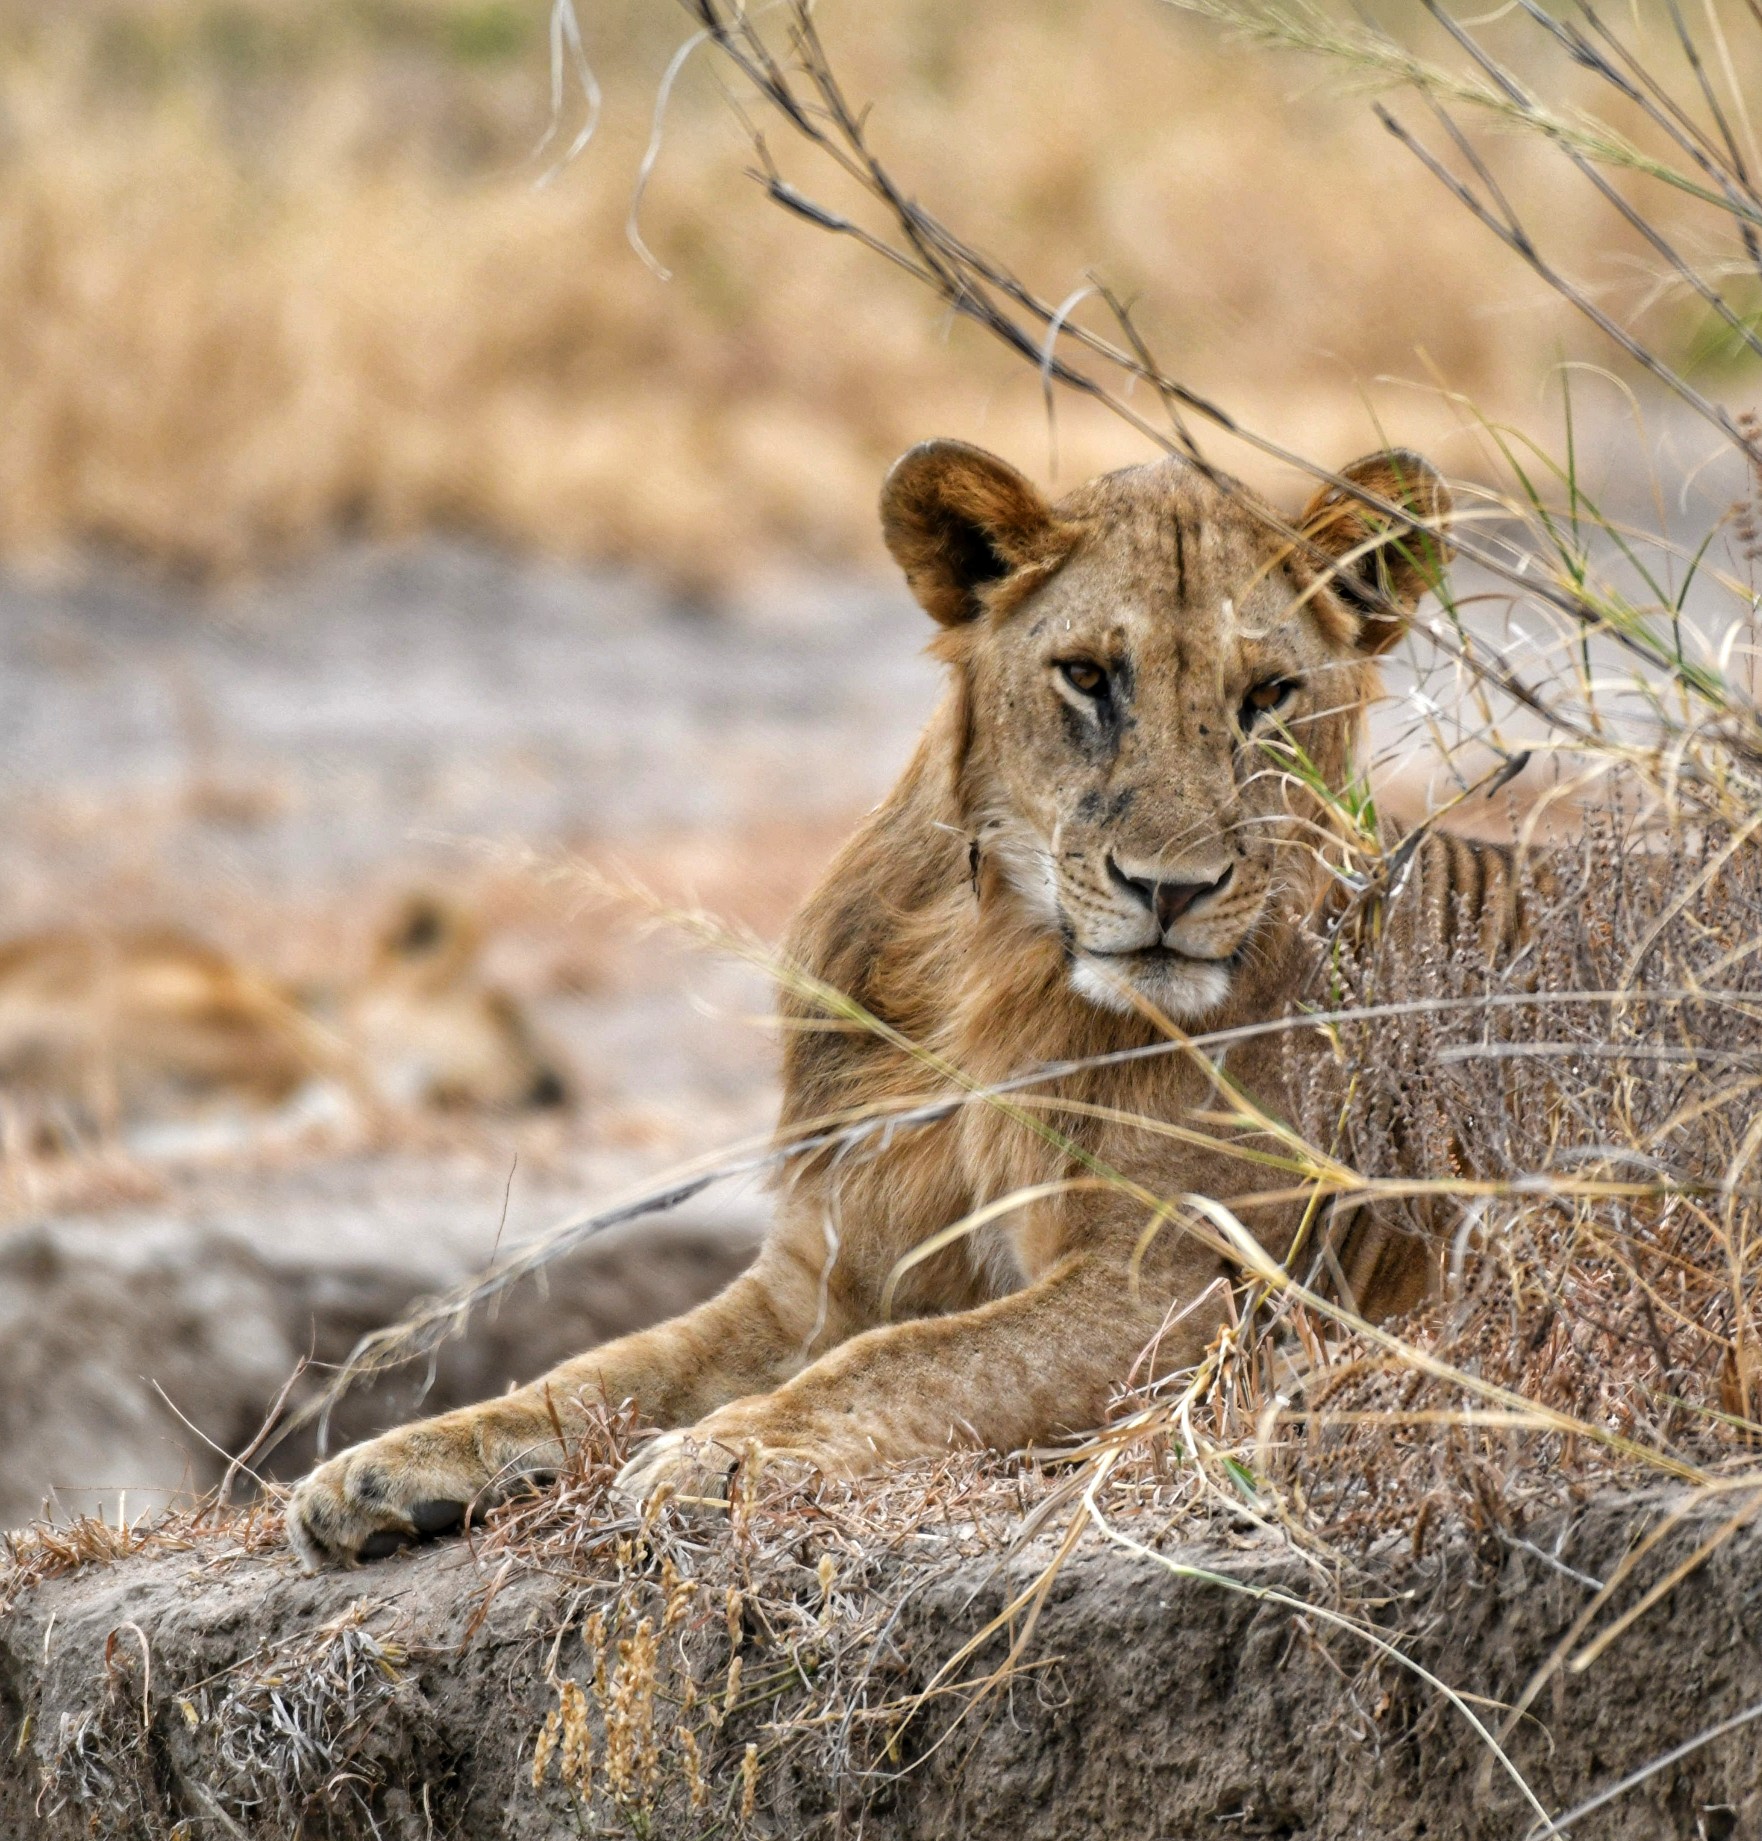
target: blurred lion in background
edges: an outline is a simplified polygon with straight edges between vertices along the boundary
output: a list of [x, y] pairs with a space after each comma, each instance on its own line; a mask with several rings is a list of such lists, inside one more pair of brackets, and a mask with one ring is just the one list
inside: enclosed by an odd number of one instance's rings
[[560, 1062], [510, 995], [481, 975], [481, 930], [463, 910], [430, 894], [407, 897], [381, 932], [366, 976], [333, 995], [297, 994], [185, 932], [170, 928], [41, 931], [0, 945], [0, 1096], [8, 1136], [38, 1150], [112, 1140], [148, 1154], [230, 1146], [281, 1128], [383, 1107], [461, 1109], [503, 1113], [566, 1105], [573, 1090]]

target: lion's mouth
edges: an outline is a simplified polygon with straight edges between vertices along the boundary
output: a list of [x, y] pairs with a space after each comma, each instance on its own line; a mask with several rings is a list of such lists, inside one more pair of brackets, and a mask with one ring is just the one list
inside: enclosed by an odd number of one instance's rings
[[1140, 1000], [1147, 1000], [1177, 1022], [1189, 1022], [1214, 1013], [1231, 992], [1242, 948], [1227, 955], [1198, 956], [1164, 944], [1121, 952], [1078, 949], [1069, 954], [1071, 983], [1079, 994], [1103, 1009], [1125, 1014], [1138, 1008]]
[[1240, 947], [1226, 954], [1204, 955], [1189, 953], [1164, 943], [1141, 948], [1117, 951], [1088, 948], [1074, 949], [1080, 956], [1125, 968], [1134, 966], [1157, 967], [1174, 963], [1231, 969], [1239, 964], [1244, 949]]

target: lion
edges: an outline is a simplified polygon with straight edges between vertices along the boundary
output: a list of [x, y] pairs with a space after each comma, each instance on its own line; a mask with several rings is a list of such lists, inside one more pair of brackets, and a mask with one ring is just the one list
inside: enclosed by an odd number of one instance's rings
[[367, 977], [346, 995], [339, 1009], [338, 1030], [383, 1102], [410, 1107], [501, 1112], [564, 1107], [574, 1091], [559, 1055], [543, 1038], [509, 993], [484, 979], [480, 969], [482, 930], [464, 910], [429, 893], [408, 896], [381, 932]]
[[[779, 1187], [775, 1222], [752, 1267], [715, 1298], [677, 1319], [612, 1342], [499, 1399], [402, 1427], [330, 1458], [291, 1492], [286, 1533], [307, 1565], [350, 1564], [450, 1527], [518, 1482], [554, 1473], [597, 1409], [627, 1402], [656, 1435], [635, 1450], [615, 1483], [623, 1500], [719, 1498], [733, 1465], [787, 1459], [842, 1477], [963, 1447], [1016, 1450], [1094, 1429], [1129, 1376], [1175, 1372], [1197, 1362], [1232, 1308], [1229, 1247], [1159, 1198], [1210, 1197], [1230, 1207], [1275, 1259], [1290, 1255], [1301, 1215], [1284, 1168], [1255, 1161], [1252, 1134], [1218, 1123], [1220, 1078], [1271, 1114], [1285, 1114], [1293, 1061], [1276, 1034], [1246, 1027], [1288, 1014], [1314, 969], [1314, 919], [1331, 887], [1320, 805], [1269, 742], [1337, 790], [1353, 779], [1378, 662], [1441, 572], [1448, 489], [1429, 462], [1397, 449], [1355, 463], [1290, 525], [1232, 483], [1172, 460], [1102, 476], [1053, 504], [1006, 462], [960, 442], [934, 441], [896, 462], [881, 495], [884, 539], [935, 630], [947, 688], [902, 778], [838, 856], [787, 936]], [[1412, 909], [1454, 926], [1452, 888], [1471, 878], [1488, 915], [1517, 900], [1510, 855], [1452, 838], [1421, 843]], [[1420, 1301], [1434, 1279], [1422, 1245], [1373, 1236], [1343, 1256], [1359, 1309], [1383, 1316]], [[840, 1153], [814, 1136], [829, 1121], [872, 1118], [1070, 1062], [1079, 1068], [999, 1103], [962, 1103]], [[1173, 1031], [1236, 1031], [1227, 1051], [1158, 1053]], [[860, 1007], [864, 1028], [828, 1020], [828, 990]]]
[[379, 1106], [469, 1107], [493, 1111], [564, 1104], [571, 1092], [558, 1062], [508, 995], [481, 978], [477, 929], [465, 914], [430, 896], [408, 897], [382, 933], [367, 977], [332, 1000], [304, 998], [173, 927], [44, 931], [0, 945], [0, 1094], [38, 1140], [63, 1144], [111, 1137], [145, 1153], [231, 1143], [274, 1121], [322, 1115], [324, 1093], [364, 1111]]
[[322, 1034], [285, 994], [215, 949], [173, 928], [44, 931], [0, 945], [0, 1092], [45, 1143], [132, 1136], [155, 1122], [209, 1108], [224, 1097], [255, 1113], [281, 1107], [334, 1059]]

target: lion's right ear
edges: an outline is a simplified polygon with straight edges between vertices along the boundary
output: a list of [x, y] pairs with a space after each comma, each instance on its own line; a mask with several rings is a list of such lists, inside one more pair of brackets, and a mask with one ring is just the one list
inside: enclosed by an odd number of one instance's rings
[[942, 625], [957, 626], [973, 620], [983, 609], [982, 588], [1022, 568], [1048, 568], [1063, 556], [1072, 534], [1057, 522], [1042, 495], [1020, 472], [981, 449], [954, 440], [935, 440], [910, 449], [890, 470], [880, 497], [884, 540], [920, 604]]
[[1366, 456], [1341, 470], [1341, 479], [1412, 516], [1395, 520], [1335, 485], [1321, 489], [1303, 513], [1299, 524], [1311, 548], [1335, 562], [1327, 574], [1330, 585], [1359, 617], [1358, 646], [1373, 657], [1394, 644], [1425, 593], [1440, 589], [1450, 551], [1446, 528], [1452, 509], [1452, 495], [1442, 476], [1426, 458], [1403, 448]]

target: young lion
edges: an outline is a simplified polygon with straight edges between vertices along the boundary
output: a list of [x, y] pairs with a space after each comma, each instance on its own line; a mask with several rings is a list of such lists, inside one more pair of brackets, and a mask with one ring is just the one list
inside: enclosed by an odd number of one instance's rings
[[[949, 687], [900, 783], [846, 847], [795, 923], [786, 954], [809, 979], [855, 998], [876, 1027], [832, 1029], [800, 980], [787, 993], [782, 1134], [959, 1090], [944, 1069], [981, 1084], [1165, 1041], [1168, 1023], [1211, 1032], [1283, 1014], [1309, 970], [1303, 923], [1325, 894], [1315, 807], [1256, 741], [1285, 734], [1335, 788], [1347, 783], [1376, 664], [1429, 584], [1449, 497], [1433, 468], [1409, 452], [1376, 455], [1347, 470], [1353, 483], [1427, 524], [1382, 523], [1339, 490], [1324, 491], [1301, 517], [1307, 542], [1292, 544], [1252, 502], [1171, 461], [1102, 477], [1051, 507], [1017, 471], [975, 448], [945, 440], [916, 447], [893, 468], [882, 494], [883, 532], [915, 595], [935, 620]], [[1288, 1251], [1297, 1222], [1291, 1206], [1255, 1200], [1288, 1180], [1217, 1141], [1215, 1087], [1191, 1054], [1117, 1060], [836, 1153], [801, 1151], [781, 1182], [777, 1221], [754, 1266], [718, 1297], [677, 1320], [609, 1344], [500, 1399], [403, 1428], [345, 1451], [300, 1483], [287, 1509], [289, 1538], [310, 1566], [376, 1557], [419, 1533], [443, 1530], [513, 1480], [550, 1471], [593, 1403], [629, 1401], [662, 1432], [629, 1461], [619, 1485], [640, 1500], [668, 1482], [688, 1494], [720, 1482], [734, 1462], [779, 1454], [847, 1475], [962, 1444], [1008, 1450], [1095, 1426], [1127, 1375], [1191, 1365], [1224, 1319], [1230, 1266], [1214, 1237], [1158, 1217], [1151, 1198], [1214, 1197], [1237, 1209], [1275, 1257]], [[1275, 1039], [1249, 1037], [1229, 1050], [1228, 1075], [1266, 1108], [1284, 1114], [1287, 1058]], [[1425, 1261], [1416, 1252], [1362, 1267], [1359, 1304], [1375, 1312], [1413, 1302], [1425, 1285]], [[931, 1249], [938, 1231], [1012, 1195], [1022, 1199]], [[1449, 854], [1424, 865], [1423, 883], [1451, 873]]]
[[407, 898], [382, 934], [368, 976], [328, 1007], [304, 1002], [209, 946], [171, 928], [42, 932], [0, 944], [0, 1095], [17, 1123], [53, 1142], [113, 1135], [140, 1151], [233, 1144], [279, 1118], [299, 1117], [301, 1100], [326, 1086], [361, 1103], [507, 1110], [563, 1104], [569, 1093], [559, 1069], [511, 998], [480, 976], [478, 931], [466, 916], [431, 896]]

